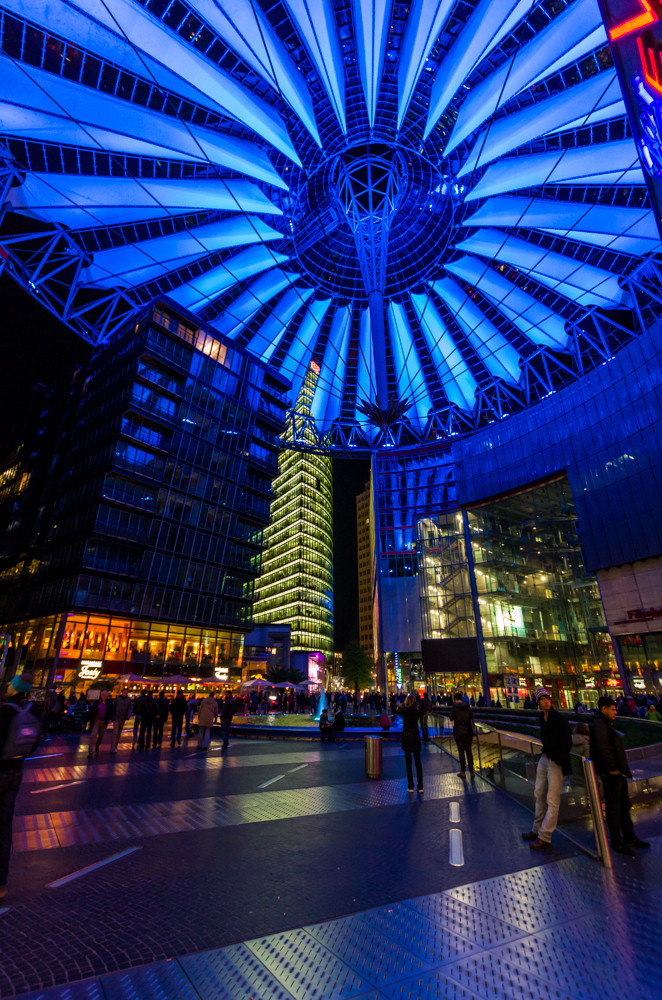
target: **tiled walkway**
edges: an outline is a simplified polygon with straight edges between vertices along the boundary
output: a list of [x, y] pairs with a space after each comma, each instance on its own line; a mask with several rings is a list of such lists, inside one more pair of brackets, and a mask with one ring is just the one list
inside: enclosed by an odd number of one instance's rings
[[[408, 795], [399, 748], [384, 746], [384, 778], [374, 783], [364, 779], [362, 747], [236, 742], [226, 754], [193, 755], [194, 747], [139, 754], [123, 743], [119, 754], [83, 765], [84, 752], [62, 739], [39, 752], [59, 756], [31, 761], [20, 793], [8, 899], [0, 911], [0, 998], [132, 1000], [309, 1000], [395, 1000], [519, 1000], [662, 1000], [655, 957], [662, 926], [656, 890], [662, 871], [658, 813], [639, 811], [637, 823], [654, 848], [632, 860], [616, 858], [614, 874], [607, 873], [557, 834], [552, 855], [535, 856], [518, 834], [531, 823], [525, 811], [481, 779], [469, 784], [456, 776], [457, 763], [433, 747], [425, 752], [425, 795]], [[462, 851], [449, 849], [460, 837]]]

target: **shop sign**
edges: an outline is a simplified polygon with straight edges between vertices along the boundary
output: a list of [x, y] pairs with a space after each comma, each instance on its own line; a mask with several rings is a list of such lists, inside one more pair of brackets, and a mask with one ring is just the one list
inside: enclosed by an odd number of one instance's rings
[[599, 0], [630, 121], [655, 215], [659, 227], [662, 205], [662, 0]]
[[645, 680], [642, 678], [632, 678], [632, 684], [634, 688], [641, 689], [645, 689]]
[[662, 607], [651, 607], [644, 609], [631, 609], [626, 612], [627, 618], [614, 622], [613, 625], [618, 625], [627, 624], [631, 622], [649, 621], [655, 619], [662, 618]]
[[215, 678], [219, 681], [228, 681], [229, 677], [229, 669], [226, 665], [226, 667], [216, 667], [214, 672]]
[[89, 680], [94, 681], [99, 677], [102, 671], [102, 667], [97, 661], [81, 660], [78, 676], [79, 680]]
[[621, 686], [621, 681], [614, 678], [606, 678], [605, 684], [607, 687], [616, 688]]
[[596, 683], [594, 678], [587, 678], [584, 682], [584, 687], [587, 689], [593, 689], [596, 687]]

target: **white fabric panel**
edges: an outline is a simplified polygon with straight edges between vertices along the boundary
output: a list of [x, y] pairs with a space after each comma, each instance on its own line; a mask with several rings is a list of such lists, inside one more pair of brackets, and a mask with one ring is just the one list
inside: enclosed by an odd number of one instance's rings
[[160, 114], [24, 64], [19, 65], [7, 57], [0, 57], [0, 84], [6, 98], [20, 99], [21, 104], [4, 104], [0, 110], [3, 131], [43, 141], [64, 142], [87, 146], [99, 145], [101, 149], [217, 164], [287, 189], [264, 152], [255, 144], [183, 123], [174, 118]]
[[296, 400], [308, 370], [309, 364], [316, 345], [320, 327], [325, 317], [332, 300], [328, 299], [315, 299], [307, 306], [305, 314], [299, 326], [296, 337], [290, 345], [280, 368], [281, 374], [292, 382], [292, 398]]
[[544, 184], [628, 185], [644, 185], [644, 178], [636, 146], [632, 139], [625, 140], [544, 153], [510, 157], [488, 167], [480, 180], [467, 194], [465, 200], [471, 201], [491, 195]]
[[660, 239], [654, 214], [651, 210], [633, 208], [621, 206], [609, 206], [512, 196], [490, 198], [471, 216], [463, 221], [466, 226], [478, 226], [515, 227], [540, 230], [567, 238], [634, 255], [642, 255], [660, 249]]
[[476, 257], [464, 256], [446, 265], [446, 271], [469, 282], [487, 298], [523, 333], [536, 345], [560, 349], [567, 347], [569, 339], [565, 326], [564, 318], [556, 314], [544, 304], [510, 282], [501, 274]]
[[323, 424], [327, 426], [339, 416], [341, 409], [352, 314], [352, 304], [337, 309], [333, 317], [321, 368], [311, 405], [311, 414], [319, 426]]
[[292, 287], [283, 295], [247, 345], [251, 352], [258, 356], [264, 361], [268, 363], [295, 315], [305, 304], [313, 293], [313, 289], [308, 287], [302, 288]]
[[176, 288], [168, 293], [169, 297], [192, 311], [204, 307], [241, 280], [281, 263], [285, 263], [290, 258], [261, 247], [251, 247], [228, 259], [225, 263], [214, 268], [199, 277]]
[[477, 65], [534, 6], [535, 0], [481, 0], [458, 37], [438, 67], [431, 93], [430, 106], [424, 137], [427, 137], [459, 87]]
[[399, 399], [409, 402], [410, 407], [406, 415], [412, 423], [418, 423], [420, 429], [425, 428], [432, 405], [408, 321], [403, 305], [392, 301], [388, 308], [388, 317], [390, 337], [393, 352]]
[[352, 0], [359, 67], [368, 114], [370, 126], [374, 126], [377, 101], [383, 68], [389, 29], [391, 4], [389, 0]]
[[81, 273], [81, 284], [102, 287], [130, 287], [150, 281], [210, 253], [222, 249], [260, 242], [282, 239], [282, 235], [267, 225], [257, 216], [240, 216], [234, 217], [155, 239], [127, 245], [95, 253], [91, 266], [84, 268]]
[[261, 275], [227, 307], [221, 315], [211, 322], [212, 326], [225, 335], [233, 338], [238, 335], [247, 323], [251, 321], [262, 306], [276, 295], [292, 284], [301, 276], [297, 273], [284, 272], [280, 269], [276, 268]]
[[411, 0], [410, 8], [400, 52], [398, 75], [398, 129], [402, 123], [418, 80], [425, 67], [430, 51], [443, 28], [450, 12], [454, 5], [454, 0]]
[[431, 285], [451, 310], [465, 335], [489, 372], [495, 377], [500, 378], [511, 384], [518, 384], [521, 374], [519, 353], [484, 315], [476, 304], [469, 298], [458, 284], [452, 278], [441, 278]]
[[[128, 72], [133, 73], [151, 83], [155, 82], [151, 60], [137, 51], [124, 37], [117, 33], [117, 26], [107, 16], [108, 27], [88, 16], [83, 0], [28, 0], [8, 0], [1, 5], [21, 18], [26, 17], [44, 27], [49, 27], [70, 42], [96, 55], [112, 54], [112, 60]], [[218, 105], [190, 82], [164, 66], [158, 64], [158, 84], [165, 89], [217, 113], [219, 109]]]
[[478, 136], [467, 161], [458, 172], [458, 176], [467, 176], [479, 165], [483, 166], [515, 149], [523, 143], [547, 134], [594, 123], [625, 114], [625, 107], [615, 70], [609, 69], [583, 82], [493, 122], [490, 127]]
[[346, 132], [344, 63], [337, 33], [335, 17], [331, 0], [284, 0], [284, 5], [288, 10], [317, 70], [343, 132]]
[[229, 116], [246, 125], [271, 143], [295, 163], [300, 163], [284, 125], [271, 108], [205, 57], [132, 0], [84, 0], [83, 10], [116, 33], [126, 38], [138, 51], [152, 79], [162, 84], [161, 74], [164, 66], [170, 81], [173, 67], [177, 67], [177, 75], [205, 96], [201, 101], [208, 107], [210, 101]]
[[474, 410], [477, 384], [459, 349], [456, 345], [435, 305], [427, 294], [413, 293], [411, 299], [417, 314], [422, 332], [449, 401], [465, 411]]
[[514, 58], [501, 66], [470, 91], [462, 103], [449, 141], [445, 151], [446, 155], [512, 97], [606, 43], [606, 32], [596, 0], [577, 0], [530, 41], [516, 51]]
[[211, 27], [265, 80], [277, 90], [297, 114], [320, 147], [321, 143], [316, 126], [312, 102], [303, 77], [294, 64], [259, 6], [251, 0], [223, 0], [222, 6], [214, 0], [189, 0], [190, 4]]
[[[357, 373], [357, 386], [356, 399], [357, 403], [364, 401], [370, 401], [374, 399], [376, 394], [376, 381], [370, 312], [367, 308], [362, 311], [359, 323]], [[354, 419], [358, 422], [365, 420], [365, 416], [356, 410]]]
[[620, 306], [629, 303], [629, 294], [619, 286], [618, 277], [600, 268], [578, 262], [559, 254], [531, 244], [526, 241], [494, 229], [480, 229], [464, 240], [457, 244], [457, 249], [507, 263], [530, 275], [538, 281], [580, 305]]
[[10, 189], [8, 200], [14, 210], [23, 212], [33, 217], [77, 229], [102, 225], [121, 224], [205, 210], [242, 211], [281, 214], [256, 185], [240, 180], [192, 180], [144, 179], [139, 182], [131, 178], [111, 178], [40, 173], [27, 175], [23, 185]]

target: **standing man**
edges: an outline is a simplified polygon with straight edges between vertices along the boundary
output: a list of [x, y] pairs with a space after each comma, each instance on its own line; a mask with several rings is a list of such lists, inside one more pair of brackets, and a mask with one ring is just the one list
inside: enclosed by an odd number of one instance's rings
[[622, 739], [614, 726], [617, 709], [615, 701], [610, 696], [601, 696], [598, 701], [599, 714], [595, 718], [590, 728], [590, 753], [596, 773], [601, 777], [603, 783], [606, 817], [612, 847], [614, 851], [631, 857], [635, 855], [634, 847], [647, 848], [651, 845], [636, 836], [630, 814], [630, 804], [626, 778], [632, 777]]
[[191, 724], [193, 716], [198, 706], [198, 702], [194, 692], [189, 697], [187, 701], [185, 715], [186, 731], [186, 737], [190, 737], [193, 736], [193, 732]]
[[91, 733], [88, 751], [88, 759], [99, 755], [99, 748], [105, 734], [108, 723], [113, 719], [113, 711], [114, 705], [113, 700], [109, 698], [107, 690], [101, 690], [99, 700], [92, 702], [90, 710], [90, 715]]
[[206, 695], [200, 702], [198, 713], [198, 740], [197, 749], [206, 751], [209, 746], [212, 727], [217, 718], [218, 712], [217, 702], [210, 695]]
[[34, 740], [23, 747], [12, 748], [7, 745], [12, 723], [19, 713], [28, 708], [26, 698], [32, 687], [33, 679], [32, 674], [25, 672], [21, 675], [13, 678], [7, 691], [8, 701], [0, 707], [0, 901], [6, 896], [9, 864], [12, 841], [12, 829], [15, 804], [22, 778], [24, 758], [32, 752], [38, 741], [40, 728], [38, 718], [34, 716]]
[[237, 704], [232, 694], [228, 694], [224, 700], [220, 713], [220, 726], [222, 741], [222, 750], [227, 749], [229, 741], [230, 728]]
[[561, 793], [564, 777], [572, 772], [570, 754], [572, 746], [572, 739], [569, 723], [552, 705], [552, 700], [548, 691], [542, 687], [537, 687], [535, 694], [536, 706], [541, 709], [540, 730], [542, 745], [542, 753], [537, 766], [535, 789], [535, 816], [532, 830], [522, 834], [523, 839], [531, 842], [530, 847], [534, 850], [550, 850], [552, 834], [557, 825]]
[[184, 716], [187, 709], [187, 701], [182, 689], [180, 688], [170, 703], [171, 725], [171, 748], [175, 748], [175, 743], [179, 746], [181, 746], [182, 733]]
[[468, 764], [471, 777], [475, 777], [474, 765], [472, 752], [473, 730], [473, 714], [471, 706], [463, 701], [463, 695], [458, 691], [454, 696], [454, 704], [451, 709], [450, 716], [453, 726], [453, 736], [457, 746], [461, 770], [458, 775], [462, 778], [466, 778], [465, 757]]
[[131, 707], [131, 701], [126, 686], [115, 700], [115, 705], [113, 729], [113, 734], [111, 742], [111, 753], [118, 753], [118, 746], [122, 733], [123, 728], [130, 713]]

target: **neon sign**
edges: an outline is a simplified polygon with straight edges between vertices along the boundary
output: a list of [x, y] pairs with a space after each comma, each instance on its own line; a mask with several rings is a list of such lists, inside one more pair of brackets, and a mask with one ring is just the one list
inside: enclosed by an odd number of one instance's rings
[[102, 669], [100, 665], [95, 661], [82, 660], [78, 674], [79, 680], [95, 680], [100, 676]]
[[660, 208], [662, 204], [662, 0], [599, 0], [608, 34], [612, 53], [628, 109], [630, 121], [657, 221], [660, 228]]

